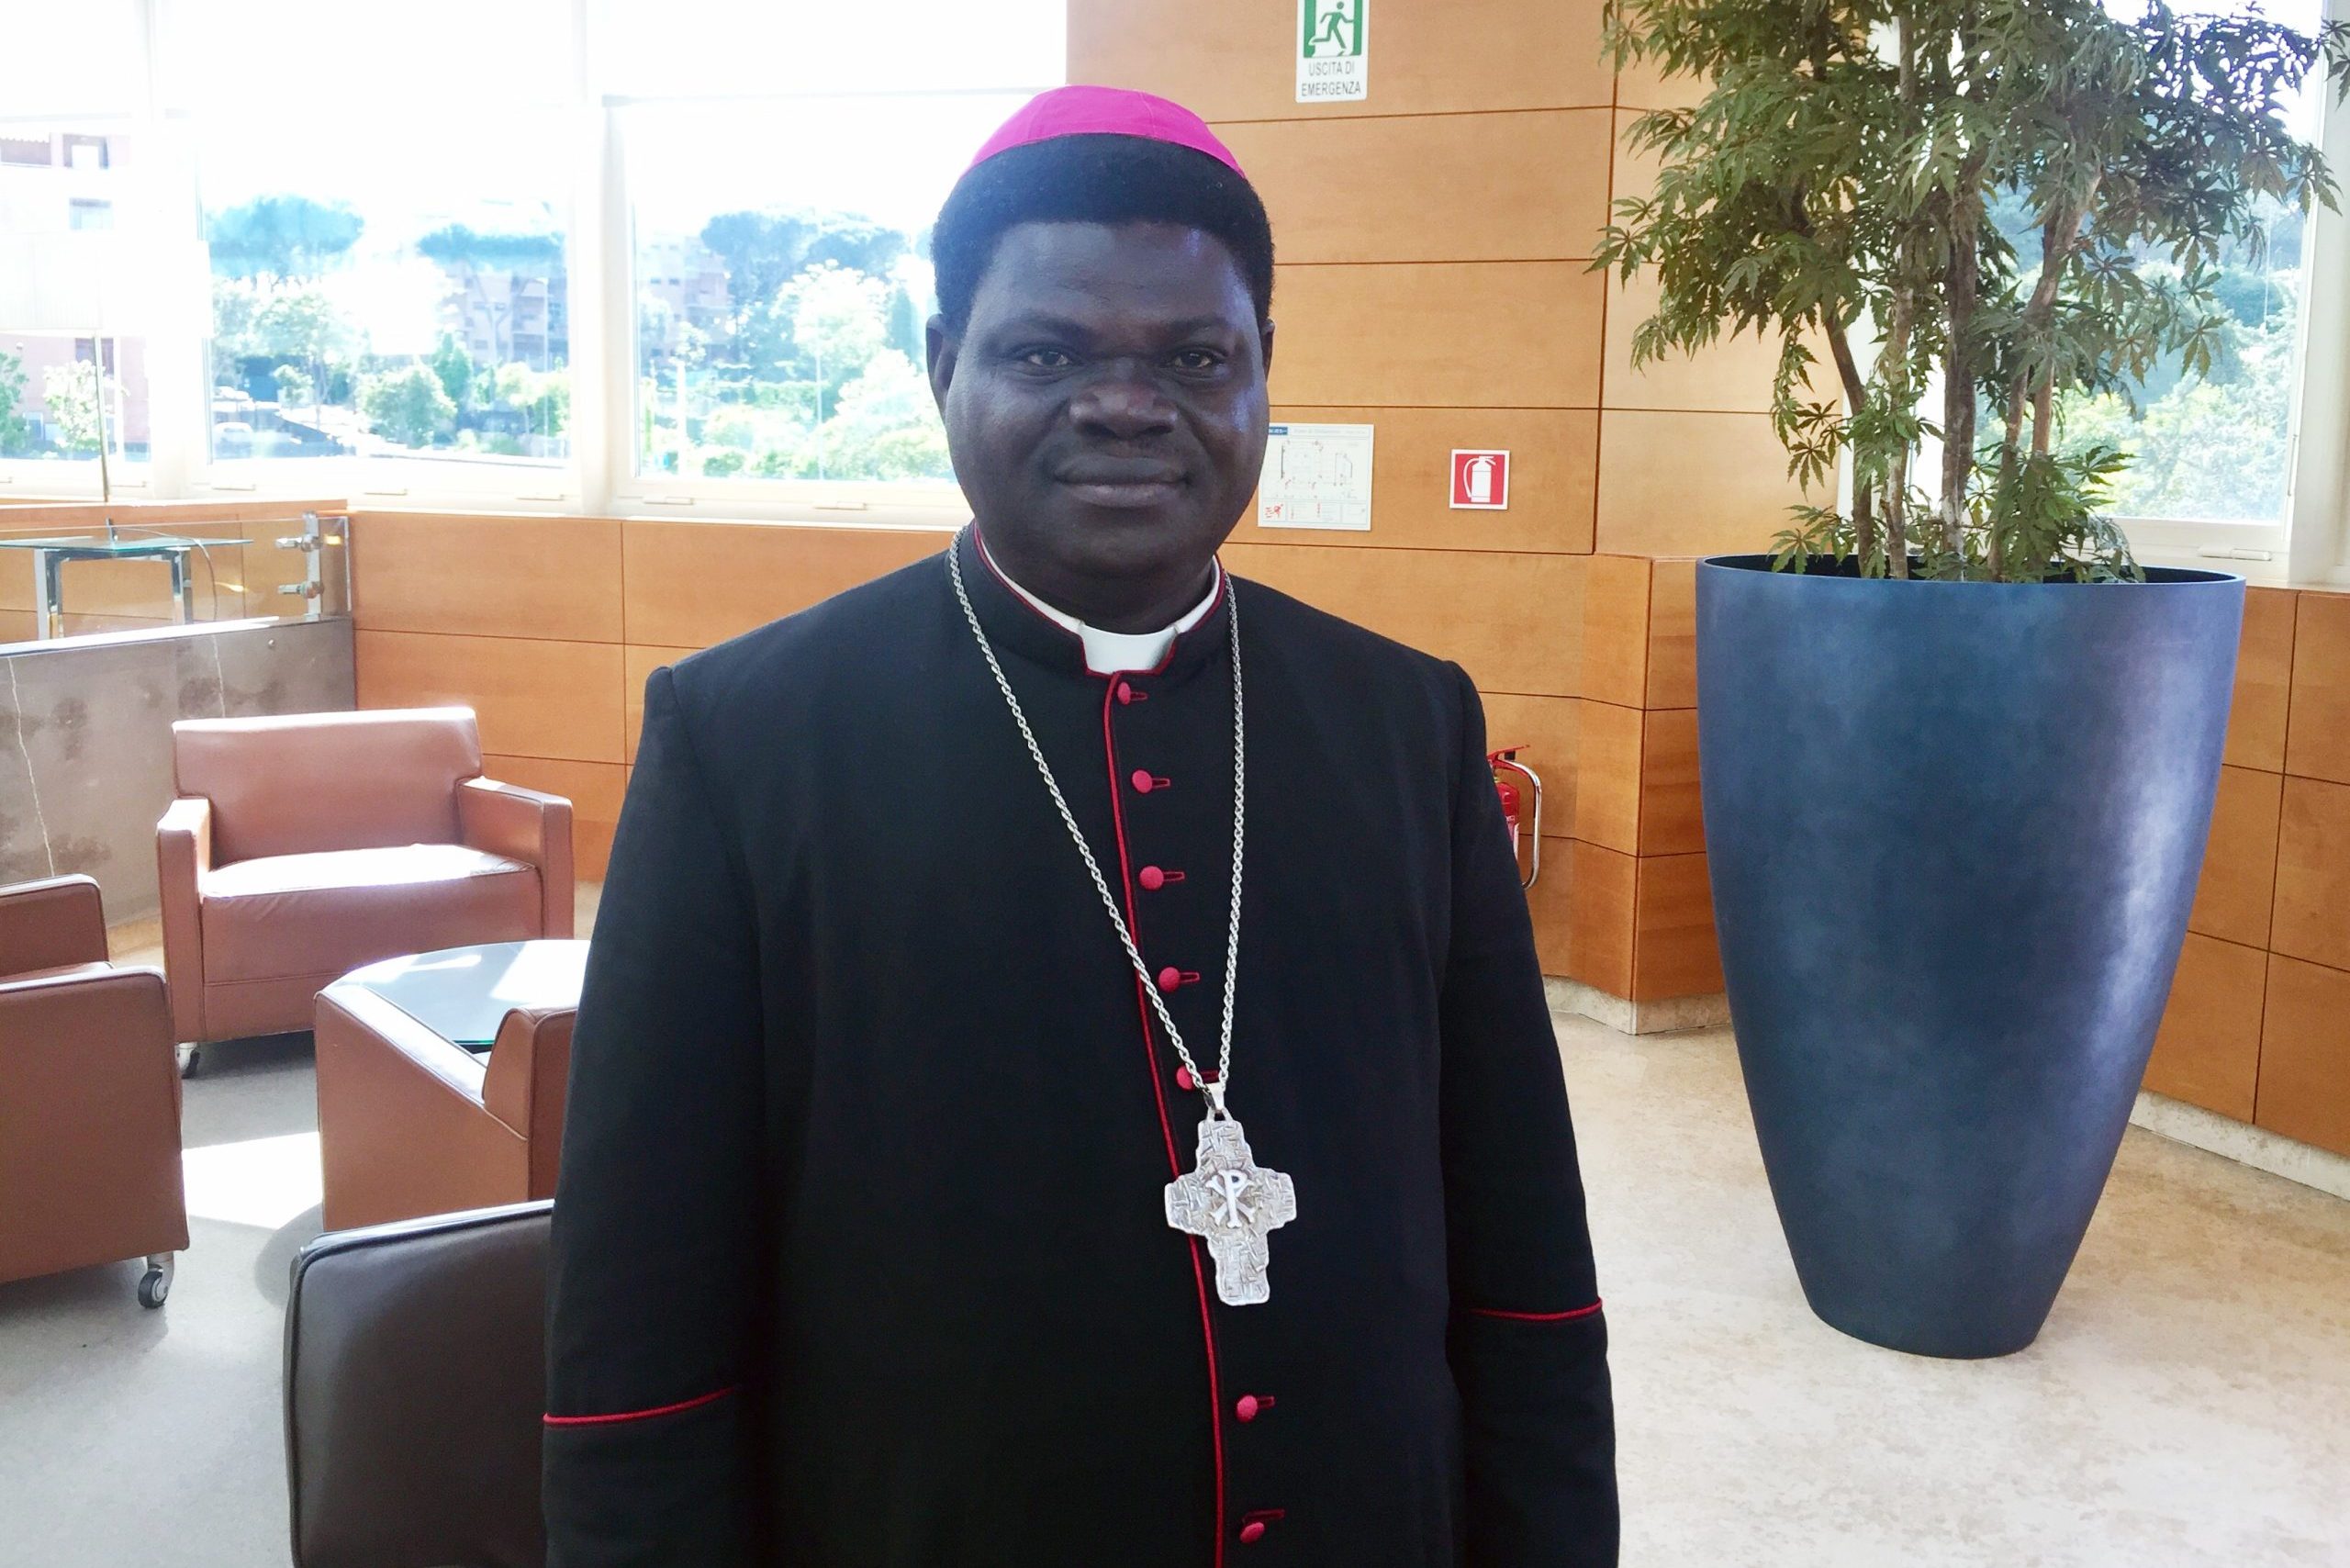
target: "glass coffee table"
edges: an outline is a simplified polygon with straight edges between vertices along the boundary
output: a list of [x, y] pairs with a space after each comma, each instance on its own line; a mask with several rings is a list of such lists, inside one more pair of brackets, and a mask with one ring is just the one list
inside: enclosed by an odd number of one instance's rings
[[506, 1014], [517, 1009], [545, 1011], [576, 1008], [589, 943], [582, 939], [539, 939], [453, 948], [386, 959], [349, 972], [336, 984], [365, 989], [442, 1037], [478, 1058], [487, 1058]]

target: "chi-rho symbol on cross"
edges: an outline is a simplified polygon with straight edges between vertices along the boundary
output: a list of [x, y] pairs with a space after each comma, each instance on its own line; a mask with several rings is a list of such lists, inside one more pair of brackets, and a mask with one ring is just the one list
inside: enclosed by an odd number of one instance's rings
[[1268, 1233], [1296, 1218], [1296, 1198], [1290, 1175], [1257, 1167], [1237, 1120], [1211, 1114], [1201, 1124], [1195, 1169], [1165, 1188], [1166, 1213], [1170, 1226], [1204, 1238], [1214, 1262], [1219, 1298], [1229, 1305], [1259, 1305], [1270, 1299]]

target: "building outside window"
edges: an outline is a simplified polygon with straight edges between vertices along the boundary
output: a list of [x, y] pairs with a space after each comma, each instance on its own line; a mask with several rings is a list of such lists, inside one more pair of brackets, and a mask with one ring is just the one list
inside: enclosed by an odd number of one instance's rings
[[149, 457], [151, 426], [151, 390], [144, 339], [105, 330], [124, 301], [107, 297], [120, 270], [101, 248], [136, 164], [128, 132], [13, 125], [0, 143], [0, 459], [95, 466], [103, 433], [110, 461], [135, 465]]
[[75, 4], [14, 7], [0, 39], [0, 470], [31, 478], [24, 487], [95, 488], [102, 440], [118, 482], [143, 472], [154, 428], [142, 286], [118, 237], [127, 244], [152, 214], [140, 201], [140, 182], [150, 171], [137, 118], [146, 99], [142, 71], [143, 45], [135, 0], [75, 0]]

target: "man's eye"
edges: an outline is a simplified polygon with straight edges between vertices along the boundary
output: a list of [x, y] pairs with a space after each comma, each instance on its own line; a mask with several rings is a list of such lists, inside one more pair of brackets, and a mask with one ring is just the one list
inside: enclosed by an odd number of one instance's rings
[[1060, 348], [1038, 347], [1024, 351], [1018, 357], [1022, 363], [1036, 367], [1053, 369], [1065, 368], [1074, 364], [1073, 357]]
[[1212, 351], [1202, 349], [1192, 349], [1180, 352], [1172, 359], [1177, 368], [1188, 371], [1203, 371], [1214, 369], [1222, 363], [1222, 356]]

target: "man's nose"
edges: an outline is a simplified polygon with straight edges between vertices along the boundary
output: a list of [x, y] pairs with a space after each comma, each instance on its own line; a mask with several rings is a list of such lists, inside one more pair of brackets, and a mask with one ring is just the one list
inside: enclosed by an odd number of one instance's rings
[[1127, 441], [1164, 433], [1175, 428], [1178, 411], [1142, 366], [1124, 362], [1109, 365], [1077, 394], [1070, 406], [1070, 415], [1082, 430]]

